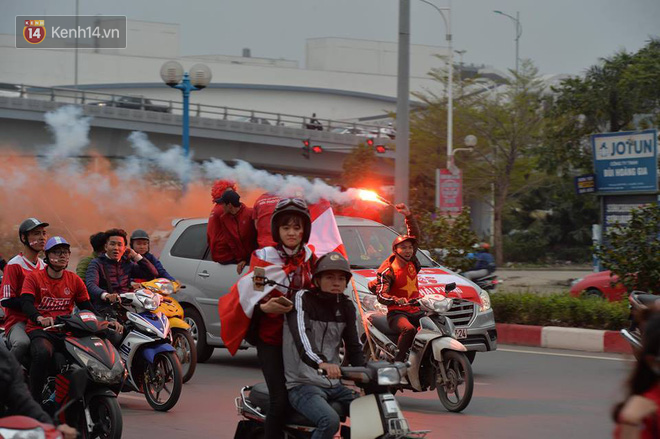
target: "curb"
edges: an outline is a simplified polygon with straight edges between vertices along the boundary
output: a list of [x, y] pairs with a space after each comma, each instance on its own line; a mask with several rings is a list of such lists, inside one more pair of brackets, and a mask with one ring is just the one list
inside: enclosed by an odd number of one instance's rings
[[632, 354], [632, 349], [626, 340], [622, 337], [618, 331], [612, 331], [548, 326], [544, 327], [540, 326], [497, 323], [498, 343], [548, 348], [610, 353]]

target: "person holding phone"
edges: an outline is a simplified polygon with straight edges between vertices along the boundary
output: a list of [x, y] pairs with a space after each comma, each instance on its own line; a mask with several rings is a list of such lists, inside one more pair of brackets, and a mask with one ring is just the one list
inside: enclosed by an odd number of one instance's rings
[[[311, 232], [311, 218], [307, 205], [304, 200], [296, 198], [287, 198], [279, 201], [276, 206], [271, 219], [271, 228], [272, 238], [276, 245], [259, 249], [254, 252], [251, 263], [254, 291], [250, 293], [262, 297], [255, 307], [248, 332], [245, 339], [256, 346], [258, 357], [270, 395], [270, 403], [265, 425], [265, 439], [281, 438], [288, 405], [288, 397], [285, 382], [283, 356], [282, 352], [284, 316], [293, 309], [292, 298], [297, 291], [311, 287], [312, 269], [316, 261], [314, 253], [307, 245]], [[279, 273], [276, 285], [266, 285], [266, 271]]]

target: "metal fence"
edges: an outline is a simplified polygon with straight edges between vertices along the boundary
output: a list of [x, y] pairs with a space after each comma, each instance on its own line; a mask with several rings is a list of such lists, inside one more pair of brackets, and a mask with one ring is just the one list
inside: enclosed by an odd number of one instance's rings
[[[327, 119], [316, 119], [317, 125], [308, 117], [303, 116], [203, 104], [190, 104], [190, 115], [193, 116], [242, 122], [292, 127], [313, 130], [318, 130], [320, 125], [323, 131], [367, 137], [385, 137], [394, 138], [394, 132], [392, 128], [387, 126]], [[114, 107], [161, 112], [181, 115], [183, 111], [183, 101], [178, 101], [155, 99], [138, 96], [120, 95], [100, 92], [66, 88], [33, 86], [22, 84], [5, 84], [0, 87], [0, 95], [82, 105]]]

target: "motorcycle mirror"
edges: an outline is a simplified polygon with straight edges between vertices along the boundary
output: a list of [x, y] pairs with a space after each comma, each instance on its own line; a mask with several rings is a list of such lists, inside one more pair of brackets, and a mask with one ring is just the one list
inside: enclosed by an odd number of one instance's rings
[[446, 284], [445, 287], [445, 292], [449, 292], [457, 288], [455, 287], [457, 286], [455, 282], [451, 282], [453, 283]]

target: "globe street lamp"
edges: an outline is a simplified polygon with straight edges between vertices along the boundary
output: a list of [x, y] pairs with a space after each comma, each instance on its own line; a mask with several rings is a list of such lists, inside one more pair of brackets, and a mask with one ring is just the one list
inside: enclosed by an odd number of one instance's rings
[[519, 40], [522, 34], [522, 27], [519, 16], [519, 11], [516, 12], [516, 18], [510, 15], [498, 10], [494, 10], [493, 12], [500, 15], [507, 17], [513, 21], [515, 26], [516, 34], [515, 43], [516, 41], [515, 52], [516, 50], [516, 55], [515, 71], [517, 76], [519, 69]]
[[185, 158], [189, 157], [189, 99], [191, 91], [200, 90], [208, 86], [211, 80], [212, 76], [210, 68], [204, 64], [199, 63], [192, 66], [189, 73], [184, 71], [183, 67], [178, 61], [167, 61], [161, 68], [160, 73], [161, 79], [169, 86], [181, 90], [183, 97], [183, 122], [182, 145], [184, 150]]

